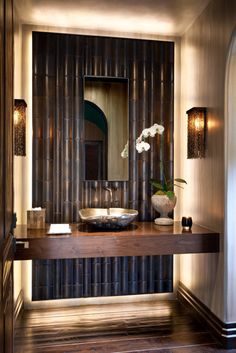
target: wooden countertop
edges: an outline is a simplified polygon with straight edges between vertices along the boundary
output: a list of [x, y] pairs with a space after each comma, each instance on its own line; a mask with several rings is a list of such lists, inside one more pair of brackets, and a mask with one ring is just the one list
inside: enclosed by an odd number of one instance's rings
[[71, 224], [72, 234], [56, 235], [47, 235], [49, 225], [42, 229], [27, 229], [26, 225], [18, 225], [14, 231], [14, 237], [16, 241], [16, 249], [15, 260], [40, 259], [58, 259], [100, 257], [125, 256], [166, 255], [165, 254], [205, 253], [219, 252], [219, 234], [206, 228], [194, 224], [191, 231], [184, 231], [180, 222], [174, 222], [174, 226], [158, 226], [153, 222], [134, 222], [128, 227], [120, 231], [95, 231], [83, 224]]

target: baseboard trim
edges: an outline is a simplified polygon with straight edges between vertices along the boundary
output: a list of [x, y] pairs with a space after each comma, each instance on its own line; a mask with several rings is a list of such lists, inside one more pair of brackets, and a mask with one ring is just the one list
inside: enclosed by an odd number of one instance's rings
[[23, 309], [24, 305], [24, 299], [23, 290], [21, 290], [18, 296], [14, 305], [14, 321], [16, 322], [17, 319]]
[[188, 307], [192, 312], [209, 330], [223, 346], [226, 349], [232, 349], [236, 348], [236, 323], [231, 323], [227, 324], [222, 321], [214, 314], [210, 311], [208, 307], [201, 302], [181, 281], [179, 283], [177, 294], [179, 300], [183, 305]]

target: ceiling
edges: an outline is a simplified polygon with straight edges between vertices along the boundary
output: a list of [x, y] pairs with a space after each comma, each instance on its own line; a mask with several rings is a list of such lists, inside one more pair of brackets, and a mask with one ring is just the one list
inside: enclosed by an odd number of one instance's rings
[[107, 31], [110, 33], [114, 32], [155, 35], [181, 36], [188, 27], [189, 27], [208, 4], [210, 0], [15, 0], [15, 6], [21, 21], [26, 24], [31, 24], [60, 27], [75, 28], [92, 31]]

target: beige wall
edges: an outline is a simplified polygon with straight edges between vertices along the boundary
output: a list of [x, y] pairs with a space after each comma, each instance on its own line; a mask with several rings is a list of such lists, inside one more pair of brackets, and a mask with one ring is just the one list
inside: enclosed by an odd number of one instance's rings
[[226, 127], [227, 140], [225, 144], [226, 150], [226, 165], [228, 166], [225, 174], [226, 180], [225, 192], [226, 210], [226, 218], [225, 231], [228, 236], [226, 244], [228, 264], [227, 268], [229, 269], [226, 274], [227, 292], [227, 310], [226, 315], [231, 321], [235, 321], [236, 303], [235, 297], [236, 287], [235, 275], [236, 261], [235, 250], [236, 252], [236, 237], [235, 239], [236, 221], [235, 213], [236, 207], [236, 196], [235, 198], [236, 190], [236, 140], [235, 136], [236, 128], [236, 118], [235, 120], [236, 112], [236, 34], [235, 32], [231, 48], [231, 54], [229, 58], [227, 74], [226, 95], [226, 113], [228, 117]]
[[[32, 208], [32, 117], [32, 57], [31, 52], [32, 54], [32, 32], [25, 31], [23, 26], [19, 23], [16, 11], [15, 10], [14, 15], [15, 34], [14, 32], [14, 99], [23, 99], [27, 102], [26, 121], [26, 157], [14, 156], [14, 210], [17, 215], [17, 224], [25, 224], [26, 222], [27, 209]], [[14, 300], [16, 300], [22, 288], [24, 292], [24, 298], [27, 300], [31, 300], [31, 288], [28, 283], [31, 281], [31, 261], [14, 261]]]
[[[195, 255], [181, 256], [180, 265], [180, 280], [221, 319], [228, 322], [236, 320], [236, 306], [235, 295], [236, 278], [230, 265], [232, 260], [228, 255], [227, 240], [233, 237], [236, 248], [236, 239], [234, 234], [224, 234], [225, 206], [224, 198], [225, 194], [224, 180], [225, 166], [224, 150], [225, 142], [225, 124], [227, 120], [225, 113], [225, 75], [230, 39], [236, 23], [236, 0], [213, 0], [182, 38], [181, 45], [181, 113], [179, 135], [179, 140], [181, 144], [180, 154], [177, 163], [179, 169], [177, 173], [188, 181], [188, 185], [181, 194], [181, 199], [178, 206], [178, 212], [183, 215], [191, 215], [195, 222], [219, 231], [222, 235], [221, 244], [221, 251], [219, 255]], [[207, 107], [208, 112], [206, 159], [187, 160], [187, 120], [186, 111], [194, 106]], [[229, 277], [235, 284], [229, 283], [226, 271], [228, 267], [231, 274]]]
[[26, 211], [32, 207], [32, 179], [31, 175], [32, 167], [32, 124], [31, 120], [32, 104], [32, 95], [31, 91], [32, 85], [32, 76], [31, 69], [28, 69], [32, 67], [31, 52], [31, 37], [23, 29], [22, 25], [16, 22], [15, 28], [14, 45], [14, 57], [15, 61], [14, 74], [14, 98], [20, 98], [25, 100], [27, 104], [26, 117], [26, 157], [14, 156], [14, 208], [17, 215], [17, 220], [18, 224], [22, 224], [26, 223]]

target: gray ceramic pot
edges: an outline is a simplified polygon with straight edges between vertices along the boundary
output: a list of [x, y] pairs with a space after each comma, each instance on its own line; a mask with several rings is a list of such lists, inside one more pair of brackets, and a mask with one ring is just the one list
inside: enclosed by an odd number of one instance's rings
[[173, 220], [172, 219], [168, 217], [168, 213], [172, 211], [176, 205], [177, 199], [175, 195], [173, 198], [169, 198], [168, 196], [164, 195], [156, 195], [154, 194], [151, 199], [152, 205], [155, 210], [160, 213], [160, 218], [156, 218], [155, 221], [156, 224], [167, 225], [173, 224]]

